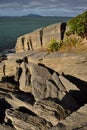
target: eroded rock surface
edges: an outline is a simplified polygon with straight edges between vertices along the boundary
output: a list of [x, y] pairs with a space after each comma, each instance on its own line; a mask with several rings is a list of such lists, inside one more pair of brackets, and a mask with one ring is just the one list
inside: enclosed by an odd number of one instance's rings
[[78, 110], [79, 111], [74, 112], [64, 120], [61, 120], [57, 126], [56, 126], [49, 130], [75, 130], [73, 129], [78, 130], [86, 130], [87, 128], [87, 104], [85, 105]]
[[[20, 52], [29, 50], [33, 50], [33, 49], [35, 50], [40, 49], [44, 49], [42, 48], [46, 49], [49, 43], [53, 36], [56, 40], [61, 40], [61, 34], [63, 31], [66, 25], [67, 24], [59, 23], [57, 24], [52, 25], [42, 28], [41, 28], [28, 34], [26, 34], [22, 36], [17, 39], [16, 47], [14, 48], [16, 48], [16, 52]], [[61, 28], [63, 24], [64, 28]]]
[[[72, 54], [72, 55], [68, 53], [64, 54], [65, 53], [59, 53], [55, 52], [55, 53], [40, 52], [40, 56], [38, 51], [34, 51], [30, 52], [20, 53], [15, 54], [14, 56], [10, 55], [7, 57], [9, 57], [7, 61], [4, 61], [6, 65], [6, 75], [4, 76], [3, 77], [2, 66], [3, 63], [0, 64], [0, 74], [2, 81], [1, 83], [0, 81], [0, 104], [3, 112], [2, 115], [1, 123], [0, 127], [6, 129], [8, 128], [12, 130], [30, 130], [34, 130], [42, 129], [40, 130], [51, 129], [55, 130], [60, 129], [68, 129], [66, 130], [79, 129], [84, 130], [87, 128], [86, 121], [86, 109], [87, 105], [83, 106], [85, 104], [87, 104], [87, 88], [86, 67], [87, 59], [86, 54]], [[22, 73], [20, 78], [19, 83], [16, 82], [14, 77], [15, 75], [16, 59], [21, 59], [22, 60], [26, 55], [28, 57], [28, 61], [29, 63], [25, 66], [23, 61], [20, 65], [22, 69]], [[26, 66], [31, 72], [30, 84], [26, 85]], [[76, 119], [80, 120], [80, 125], [76, 120]], [[69, 125], [70, 122], [73, 122], [70, 124], [70, 128]], [[85, 107], [84, 109], [82, 108]]]
[[60, 120], [66, 117], [67, 115], [67, 113], [65, 109], [62, 109], [64, 108], [60, 105], [52, 101], [48, 100], [41, 100], [37, 101], [34, 105], [34, 109], [36, 114], [45, 119], [49, 122], [50, 122], [54, 125], [56, 125], [59, 121]]
[[6, 116], [8, 120], [9, 118], [12, 122], [12, 123], [17, 130], [47, 130], [52, 127], [52, 124], [44, 120], [44, 119], [37, 116], [33, 116], [26, 114], [21, 113], [23, 112], [19, 112], [15, 110], [16, 111], [12, 110], [7, 110], [6, 112]]

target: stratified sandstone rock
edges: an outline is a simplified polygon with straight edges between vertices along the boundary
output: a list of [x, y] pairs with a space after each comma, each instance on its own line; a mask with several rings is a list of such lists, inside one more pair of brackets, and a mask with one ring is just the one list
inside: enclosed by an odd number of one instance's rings
[[67, 75], [70, 75], [78, 78], [84, 81], [87, 81], [87, 68], [86, 70], [87, 62], [87, 53], [68, 53], [54, 52], [55, 53], [51, 53], [45, 57], [42, 61], [43, 64], [48, 67], [55, 70], [55, 71], [59, 73], [63, 72]]
[[32, 92], [36, 100], [42, 99], [46, 97], [46, 92], [47, 88], [46, 83], [47, 80], [51, 79], [51, 73], [44, 67], [36, 65], [32, 66], [31, 65], [30, 71], [31, 69], [31, 78]]
[[[0, 80], [2, 80], [2, 77], [9, 76], [11, 76], [15, 74], [15, 69], [16, 63], [14, 59], [9, 60], [11, 61], [6, 60], [6, 61], [1, 63], [0, 68]], [[3, 66], [5, 63], [5, 74], [4, 76], [3, 70]]]
[[51, 72], [54, 74], [51, 74], [50, 70], [45, 67], [46, 66], [41, 66], [29, 63], [27, 66], [30, 70], [31, 74], [31, 82], [29, 86], [27, 86], [25, 85], [26, 81], [25, 68], [24, 68], [25, 66], [22, 67], [24, 72], [22, 72], [22, 76], [20, 78], [20, 90], [24, 91], [25, 92], [31, 92], [34, 96], [35, 100], [38, 101], [38, 100], [50, 97], [52, 98], [56, 98], [61, 101], [61, 102], [64, 106], [65, 108], [70, 110], [72, 111], [78, 108], [78, 105], [73, 97], [69, 94], [67, 92], [64, 86], [59, 78], [59, 76], [54, 72], [55, 73]]
[[58, 123], [59, 124], [51, 129], [49, 130], [86, 130], [87, 128], [87, 104], [85, 105], [78, 110], [79, 111], [74, 112], [64, 120], [62, 120]]
[[[34, 99], [32, 95], [28, 93], [27, 95], [26, 93], [15, 92], [14, 94], [11, 94], [9, 95], [10, 97], [5, 96], [6, 100], [8, 103], [11, 104], [11, 105], [14, 109], [17, 109], [21, 107], [25, 107], [25, 108], [30, 110], [33, 111], [32, 109], [33, 109]], [[12, 97], [10, 98], [10, 97]]]
[[[6, 118], [8, 123], [9, 119], [12, 120], [12, 124], [14, 125], [17, 130], [23, 130], [21, 129], [28, 130], [29, 130], [29, 127], [32, 130], [45, 129], [49, 130], [52, 126], [53, 125], [58, 125], [56, 124], [60, 122], [60, 123], [56, 129], [62, 127], [63, 130], [66, 128], [69, 130], [68, 128], [70, 128], [70, 130], [73, 126], [70, 123], [70, 127], [68, 127], [69, 125], [69, 123], [67, 123], [68, 125], [67, 124], [61, 121], [61, 123], [60, 120], [64, 118], [68, 119], [68, 117], [66, 118], [66, 116], [72, 112], [77, 110], [80, 107], [76, 102], [80, 103], [81, 100], [84, 103], [82, 104], [86, 103], [87, 101], [84, 94], [84, 90], [82, 95], [80, 94], [81, 90], [78, 89], [77, 86], [68, 80], [68, 77], [66, 80], [67, 75], [60, 75], [54, 70], [52, 70], [46, 66], [42, 64], [36, 64], [28, 62], [30, 63], [26, 66], [30, 69], [31, 75], [31, 84], [28, 86], [25, 85], [26, 78], [25, 71], [26, 68], [23, 62], [21, 65], [23, 72], [20, 79], [20, 89], [25, 92], [20, 92], [20, 90], [19, 90], [12, 85], [8, 83], [0, 84], [0, 96], [4, 98], [7, 104], [10, 104], [10, 106], [5, 108], [4, 112], [4, 114], [7, 108], [9, 109], [12, 107], [15, 109], [19, 110], [17, 111], [13, 111], [7, 110], [12, 114], [7, 114], [7, 111], [6, 114]], [[81, 118], [81, 121], [77, 128], [75, 127], [76, 130], [76, 128], [83, 130], [86, 129], [86, 122], [85, 120], [85, 124]], [[79, 114], [77, 113], [81, 113], [83, 118], [86, 120], [86, 118], [87, 117], [83, 116], [84, 110], [86, 113], [86, 109], [82, 109], [82, 111], [77, 111], [76, 115], [75, 119], [80, 119]], [[40, 59], [42, 60], [38, 62], [43, 62], [43, 59], [47, 57], [48, 57], [49, 54], [44, 53], [44, 54], [45, 55], [40, 57], [38, 53], [37, 56], [38, 60]], [[83, 58], [77, 61], [75, 59], [75, 63], [79, 63], [80, 66], [80, 62], [81, 60], [81, 65], [83, 64], [84, 60], [87, 60]], [[27, 114], [22, 114], [28, 111], [33, 114], [28, 114], [29, 117], [25, 116]], [[74, 122], [72, 118], [72, 121], [71, 118], [75, 116], [75, 113], [74, 116], [71, 115], [68, 121]], [[43, 120], [45, 121], [45, 125], [41, 125], [39, 128], [39, 123], [43, 122]], [[80, 125], [82, 121], [84, 125], [81, 127], [80, 126]], [[86, 89], [86, 81], [83, 87]], [[3, 117], [3, 121], [4, 123], [5, 114]], [[31, 92], [33, 94], [31, 97], [31, 94], [27, 92]], [[77, 92], [75, 97], [74, 93], [75, 95], [74, 91]], [[19, 116], [21, 115], [24, 117], [23, 118]], [[78, 125], [73, 123], [74, 126], [77, 126], [75, 125]], [[0, 101], [1, 105], [2, 107], [2, 103]], [[22, 109], [24, 111], [19, 111]], [[33, 55], [34, 57], [33, 52], [31, 55]], [[53, 56], [50, 53], [51, 57]], [[73, 91], [72, 93], [71, 95], [71, 91]], [[39, 119], [37, 119], [38, 117], [39, 115]], [[29, 119], [28, 121], [27, 123], [27, 119]], [[36, 125], [35, 123], [34, 121], [36, 121]], [[29, 57], [31, 58], [33, 56]], [[50, 124], [48, 123], [49, 121], [50, 123]], [[42, 59], [40, 58], [43, 57]], [[85, 64], [86, 66], [86, 61]], [[53, 129], [54, 130], [55, 126]], [[33, 95], [33, 99], [32, 97]], [[85, 98], [85, 102], [84, 101]], [[16, 117], [17, 115], [17, 119]]]
[[7, 57], [8, 60], [15, 59], [15, 60], [19, 59], [23, 59], [25, 56], [29, 57], [37, 54], [39, 52], [35, 50], [28, 50], [30, 51], [26, 51], [12, 54], [8, 54]]
[[[55, 77], [52, 75], [51, 74], [48, 69], [44, 66], [41, 66], [29, 63], [30, 64], [26, 66], [29, 68], [29, 69], [31, 73], [31, 82], [30, 86], [26, 86], [25, 84], [26, 80], [25, 69], [26, 69], [24, 65], [22, 63], [22, 67], [21, 65], [23, 71], [21, 76], [20, 79], [20, 90], [24, 91], [25, 92], [31, 92], [34, 96], [36, 100], [42, 99], [48, 97], [56, 98], [60, 99], [61, 96], [61, 100], [64, 96], [64, 94], [65, 93], [61, 92], [61, 90], [65, 92], [65, 89], [61, 82], [60, 80], [59, 82], [59, 78], [60, 77], [56, 76]], [[56, 84], [54, 80], [55, 78], [56, 77]], [[59, 89], [60, 86], [60, 91]]]
[[57, 98], [60, 100], [66, 95], [66, 94], [60, 91], [58, 87], [59, 86], [56, 86], [53, 82], [52, 84], [52, 80], [50, 81], [51, 80], [47, 80], [46, 84], [47, 84], [46, 97]]
[[[32, 55], [29, 55], [28, 60], [28, 61], [36, 64], [41, 63], [42, 63], [43, 59], [48, 55], [50, 54], [50, 53], [46, 51], [47, 52], [42, 51], [44, 52], [38, 51], [36, 51], [38, 52]], [[18, 54], [17, 52], [16, 54]]]
[[45, 91], [46, 93], [46, 80], [47, 80], [51, 79], [51, 75], [49, 71], [45, 68], [34, 64], [30, 64], [26, 66], [29, 68], [31, 74], [31, 78], [30, 81], [31, 79], [30, 83], [31, 82], [29, 86], [24, 85], [26, 84], [26, 80], [25, 69], [26, 69], [23, 64], [22, 68], [23, 70], [21, 77], [20, 78], [20, 87], [19, 85], [20, 89], [20, 90], [25, 91], [27, 90], [27, 92], [31, 92], [34, 96], [36, 100], [37, 100], [47, 97], [44, 95], [46, 95]]
[[0, 130], [18, 130], [14, 128], [7, 125], [1, 125], [0, 123]]
[[16, 110], [7, 110], [6, 113], [6, 118], [12, 121], [13, 126], [18, 130], [47, 130], [52, 127], [52, 124], [41, 118], [37, 116], [32, 116], [26, 113], [27, 114], [23, 114], [23, 113]]
[[75, 90], [79, 91], [79, 87], [78, 89], [76, 85], [75, 85], [64, 77], [65, 76], [60, 75], [59, 78], [60, 79], [62, 83], [65, 87], [68, 93], [70, 90]]
[[62, 23], [57, 23], [59, 24], [55, 24], [48, 26], [44, 28], [43, 29], [43, 38], [42, 36], [43, 40], [43, 48], [47, 48], [48, 45], [51, 39], [53, 38], [58, 41], [61, 40], [61, 36], [62, 30], [61, 29]]
[[4, 63], [6, 65], [5, 70], [5, 76], [10, 76], [15, 75], [16, 71], [16, 67], [18, 66], [18, 63], [15, 61], [21, 59], [22, 60], [25, 56], [30, 57], [30, 56], [35, 54], [39, 52], [36, 51], [35, 50], [31, 51], [27, 51], [13, 54], [8, 54], [7, 58], [9, 59], [7, 60], [6, 60], [1, 63], [0, 64], [0, 80], [2, 80], [3, 75], [4, 77], [3, 68]]
[[[14, 48], [16, 48], [16, 52], [27, 51], [27, 50], [31, 50], [35, 49], [33, 50], [42, 49], [47, 49], [47, 47], [51, 39], [54, 38], [56, 40], [61, 40], [62, 38], [61, 36], [63, 32], [62, 29], [64, 30], [64, 29], [66, 25], [62, 23], [57, 23], [59, 24], [55, 24], [42, 28], [41, 28], [35, 31], [28, 34], [26, 34], [22, 36], [17, 39], [16, 47]], [[62, 27], [63, 25], [63, 29]]]
[[65, 92], [67, 91], [65, 87], [61, 81], [59, 77], [59, 75], [58, 75], [54, 72], [52, 76], [52, 77], [54, 80], [60, 91]]
[[[25, 92], [31, 92], [32, 91], [31, 84], [27, 84], [27, 77], [28, 78], [26, 74], [27, 68], [28, 68], [26, 64], [26, 67], [24, 61], [21, 66], [22, 71], [21, 76], [19, 81], [20, 83], [20, 87], [19, 85], [20, 90], [24, 91]], [[29, 81], [30, 83], [31, 81], [30, 82], [31, 78], [28, 79]]]
[[[28, 57], [29, 62], [32, 62], [36, 64], [41, 63], [45, 65], [45, 66], [50, 68], [59, 73], [61, 72], [65, 72], [63, 73], [67, 75], [73, 76], [81, 80], [86, 81], [87, 79], [87, 68], [86, 70], [87, 62], [87, 53], [65, 53], [55, 52], [51, 53], [41, 52], [39, 53], [38, 51], [32, 50], [34, 51], [26, 51], [14, 54], [12, 54], [8, 56], [8, 60], [4, 61], [6, 65], [6, 75], [11, 75], [15, 74], [16, 62], [17, 59], [21, 59], [26, 56]], [[0, 67], [0, 79], [3, 75], [3, 66], [1, 62]]]
[[[78, 107], [77, 103], [75, 101], [71, 96], [67, 94], [68, 95], [63, 95], [63, 93], [60, 91], [58, 91], [62, 93], [60, 93], [61, 95], [62, 96], [58, 95], [58, 97], [59, 98], [55, 97], [56, 94], [54, 90], [56, 89], [53, 89], [54, 93], [51, 95], [55, 94], [54, 95], [54, 97], [50, 96], [50, 101], [49, 98], [37, 101], [36, 103], [33, 96], [34, 95], [32, 95], [28, 93], [18, 92], [14, 92], [14, 93], [9, 90], [8, 93], [7, 95], [7, 93], [3, 93], [2, 95], [0, 94], [2, 96], [4, 96], [4, 97], [9, 104], [14, 108], [17, 109], [22, 108], [26, 110], [26, 109], [30, 111], [32, 112], [30, 113], [34, 113], [39, 116], [40, 116], [45, 119], [49, 122], [51, 122], [54, 126], [56, 122], [56, 124], [57, 124], [59, 120], [66, 117], [67, 115], [66, 111], [69, 110], [69, 113], [68, 114], [77, 109]], [[53, 102], [53, 99], [56, 98], [56, 102], [58, 100], [59, 102], [60, 103], [55, 103], [55, 99]], [[58, 99], [60, 99], [59, 97], [61, 97], [61, 99], [60, 102]], [[61, 103], [62, 105], [62, 106], [60, 105]], [[6, 92], [6, 89], [5, 90]]]
[[50, 122], [54, 125], [56, 125], [59, 121], [60, 120], [66, 117], [67, 115], [66, 111], [64, 110], [62, 106], [52, 101], [48, 100], [41, 100], [37, 101], [34, 105], [34, 110], [36, 114], [45, 119], [49, 122]]

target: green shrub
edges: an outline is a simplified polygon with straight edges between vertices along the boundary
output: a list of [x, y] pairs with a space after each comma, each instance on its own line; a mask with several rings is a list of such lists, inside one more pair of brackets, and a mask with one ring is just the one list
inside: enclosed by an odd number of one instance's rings
[[67, 24], [69, 28], [68, 32], [65, 33], [69, 35], [70, 32], [70, 34], [73, 33], [71, 34], [75, 33], [73, 34], [77, 33], [79, 36], [84, 37], [87, 35], [87, 11], [85, 11], [85, 12], [79, 15], [78, 16], [71, 19], [67, 22]]
[[52, 38], [48, 46], [48, 50], [51, 51], [58, 51], [62, 43], [63, 42], [58, 42], [53, 38]]
[[72, 31], [70, 30], [64, 33], [68, 36], [70, 36], [72, 33]]
[[80, 44], [82, 39], [79, 37], [73, 36], [69, 37], [71, 36], [65, 38], [67, 39], [64, 39], [64, 43], [67, 45], [71, 45], [77, 47], [78, 44]]

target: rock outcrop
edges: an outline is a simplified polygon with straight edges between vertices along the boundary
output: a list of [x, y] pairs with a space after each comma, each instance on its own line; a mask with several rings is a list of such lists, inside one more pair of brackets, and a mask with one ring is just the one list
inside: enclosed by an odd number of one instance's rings
[[[87, 62], [87, 55], [86, 51], [85, 53], [69, 53], [55, 52], [51, 53], [45, 52], [41, 52], [34, 50], [32, 51], [27, 51], [14, 54], [11, 54], [7, 56], [8, 60], [4, 61], [6, 65], [6, 75], [11, 76], [9, 75], [15, 74], [15, 69], [17, 65], [16, 62], [17, 59], [24, 59], [22, 58], [26, 56], [28, 57], [28, 61], [31, 62], [36, 63], [34, 64], [38, 64], [40, 63], [45, 65], [45, 66], [50, 68], [59, 73], [63, 72], [68, 76], [73, 76], [73, 78], [75, 77], [83, 81], [87, 81], [87, 68], [86, 70]], [[4, 62], [3, 65], [1, 62], [0, 67], [0, 80], [3, 75], [3, 66]]]
[[[8, 66], [6, 64], [6, 75], [8, 71], [11, 74], [1, 77], [2, 81], [0, 84], [0, 104], [2, 107], [4, 113], [2, 113], [2, 119], [0, 118], [1, 125], [0, 126], [2, 128], [14, 130], [30, 130], [28, 129], [35, 130], [39, 130], [37, 129], [44, 130], [53, 130], [60, 129], [60, 127], [66, 129], [70, 128], [70, 130], [74, 128], [87, 128], [86, 125], [86, 114], [84, 114], [86, 111], [86, 105], [81, 108], [80, 107], [85, 104], [87, 103], [87, 91], [86, 87], [87, 85], [86, 81], [83, 81], [72, 76], [73, 75], [69, 76], [64, 72], [60, 73], [54, 70], [58, 70], [52, 68], [53, 62], [50, 66], [43, 64], [43, 61], [48, 57], [52, 57], [47, 61], [51, 62], [52, 58], [54, 58], [53, 54], [50, 54], [46, 52], [40, 52], [40, 56], [38, 51], [34, 51], [30, 52], [22, 53], [18, 53], [13, 56], [15, 57], [9, 56], [8, 57], [8, 61], [4, 61]], [[22, 68], [22, 72], [18, 85], [15, 80], [16, 79], [10, 80], [11, 76], [14, 76], [15, 73], [13, 73], [15, 70], [17, 57], [18, 55], [18, 59], [23, 59], [23, 57], [27, 56], [28, 58], [29, 63], [25, 65], [24, 61], [22, 62], [20, 66]], [[78, 65], [77, 62], [81, 65], [84, 64], [85, 66], [86, 62], [86, 54], [84, 58], [83, 57], [84, 55], [82, 54], [80, 59], [76, 61], [78, 55], [74, 55], [72, 63]], [[60, 59], [61, 56], [63, 56], [60, 61], [65, 62], [62, 58], [65, 58], [71, 55], [70, 54], [66, 54], [66, 55], [58, 53], [54, 53], [56, 60], [53, 61], [55, 61], [54, 63], [57, 68], [58, 66], [55, 62], [58, 60], [57, 57]], [[31, 74], [30, 83], [31, 84], [26, 84], [26, 69], [29, 69]], [[79, 123], [75, 123], [77, 118], [82, 122]], [[12, 60], [13, 65], [9, 66], [9, 61], [11, 65], [11, 62]], [[69, 119], [71, 123], [72, 122], [69, 127]], [[68, 70], [67, 71], [67, 73], [71, 73]], [[14, 67], [10, 70], [11, 66]], [[85, 64], [83, 62], [85, 59]], [[67, 69], [67, 65], [66, 64], [66, 69]], [[81, 69], [81, 66], [80, 68], [77, 69]], [[11, 81], [11, 83], [8, 82]], [[82, 108], [85, 107], [85, 109]], [[74, 77], [74, 82], [73, 80]]]
[[47, 120], [47, 121], [52, 123], [54, 127], [56, 125], [58, 125], [56, 124], [60, 121], [58, 120], [64, 119], [67, 115], [67, 113], [64, 108], [60, 105], [50, 100], [40, 100], [36, 102], [35, 101], [34, 107], [35, 113], [41, 117]]
[[[20, 87], [19, 85], [20, 90], [24, 91], [24, 92], [28, 91], [26, 92], [31, 92], [33, 94], [36, 101], [47, 98], [51, 97], [52, 98], [57, 98], [62, 103], [64, 107], [72, 111], [72, 110], [76, 110], [74, 109], [79, 107], [78, 106], [76, 102], [73, 98], [73, 97], [68, 94], [67, 92], [68, 92], [65, 87], [62, 83], [60, 79], [59, 78], [58, 74], [56, 74], [52, 69], [51, 71], [48, 67], [48, 69], [44, 66], [34, 64], [30, 64], [30, 62], [27, 67], [29, 67], [29, 69], [31, 73], [31, 80], [30, 78], [31, 82], [30, 85], [26, 86], [25, 84], [26, 80], [26, 76], [24, 76], [25, 72], [25, 69], [27, 69], [23, 66], [24, 71], [21, 76], [20, 79]], [[75, 89], [79, 91], [79, 89]]]
[[62, 120], [58, 123], [59, 124], [51, 129], [49, 130], [75, 130], [73, 129], [78, 130], [86, 130], [87, 128], [87, 104], [85, 105], [78, 110], [79, 111], [74, 112], [64, 120]]
[[17, 130], [47, 130], [52, 127], [52, 124], [48, 122], [47, 122], [42, 118], [35, 116], [33, 116], [28, 114], [24, 114], [21, 112], [19, 112], [15, 110], [16, 111], [12, 110], [7, 110], [6, 112], [6, 116], [7, 120], [7, 122], [9, 118], [12, 122], [12, 123]]
[[[0, 111], [2, 114], [0, 120], [0, 127], [1, 129], [22, 130], [30, 130], [28, 129], [35, 130], [39, 130], [37, 129], [44, 130], [50, 130], [65, 129], [69, 130], [76, 129], [80, 129], [82, 130], [87, 129], [86, 113], [87, 95], [87, 74], [86, 70], [87, 64], [87, 54], [85, 53], [64, 53], [56, 52], [52, 53], [44, 52], [39, 52], [35, 50], [31, 50], [33, 51], [27, 51], [14, 54], [15, 55], [11, 54], [7, 56], [8, 60], [5, 61], [0, 64], [0, 74], [1, 78], [0, 87]], [[22, 72], [19, 80], [15, 82], [15, 70], [16, 66], [20, 66], [22, 70]], [[7, 65], [6, 66], [6, 75], [3, 75], [3, 70], [2, 72], [3, 64]], [[23, 61], [23, 57], [27, 56], [28, 60], [27, 64]], [[29, 80], [27, 73], [30, 72], [31, 76]], [[21, 63], [20, 64], [15, 61], [21, 61]], [[27, 82], [28, 79], [30, 82]], [[77, 120], [78, 118], [79, 122]]]
[[62, 40], [63, 38], [64, 33], [66, 26], [66, 24], [64, 23], [60, 23], [52, 25], [42, 28], [41, 28], [35, 31], [28, 34], [26, 34], [22, 36], [17, 39], [16, 47], [14, 48], [16, 48], [16, 52], [27, 51], [27, 50], [31, 50], [35, 49], [33, 50], [42, 49], [47, 49], [47, 47], [51, 39], [53, 38], [57, 40]]

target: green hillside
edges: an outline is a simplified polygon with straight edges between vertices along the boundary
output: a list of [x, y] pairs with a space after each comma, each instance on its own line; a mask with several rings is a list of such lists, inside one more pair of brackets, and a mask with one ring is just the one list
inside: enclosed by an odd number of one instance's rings
[[68, 28], [69, 26], [69, 32], [68, 30], [67, 35], [74, 34], [76, 33], [77, 34], [82, 37], [82, 38], [87, 37], [87, 11], [85, 11], [85, 12], [71, 19], [67, 22]]

